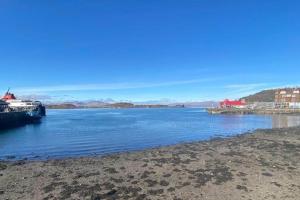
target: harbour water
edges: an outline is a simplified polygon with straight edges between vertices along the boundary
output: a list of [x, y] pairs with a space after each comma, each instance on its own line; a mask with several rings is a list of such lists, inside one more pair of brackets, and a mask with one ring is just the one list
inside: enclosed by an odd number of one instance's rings
[[97, 155], [101, 155], [118, 152], [137, 150], [185, 142], [205, 140], [215, 137], [224, 137], [238, 134], [260, 128], [269, 128], [286, 127], [300, 125], [300, 116], [276, 115], [210, 115], [200, 108], [172, 109], [162, 108], [164, 109], [89, 109], [67, 110], [49, 110], [46, 117], [38, 124], [32, 124], [18, 128], [0, 132], [0, 159], [6, 159], [10, 158], [17, 159], [41, 159], [71, 157]]

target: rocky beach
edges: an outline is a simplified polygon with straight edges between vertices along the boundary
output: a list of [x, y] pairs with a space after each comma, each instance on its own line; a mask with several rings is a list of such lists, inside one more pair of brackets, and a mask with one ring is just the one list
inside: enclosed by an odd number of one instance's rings
[[149, 199], [191, 200], [195, 199], [218, 200], [253, 200], [264, 199], [293, 200], [300, 199], [300, 127], [293, 128], [271, 129], [258, 130], [254, 132], [228, 138], [217, 138], [207, 141], [188, 143], [181, 144], [135, 152], [123, 153], [106, 156], [74, 158], [39, 161], [0, 161], [0, 199], [7, 199], [11, 200], [18, 199], [38, 199], [90, 199], [94, 200], [105, 199]]

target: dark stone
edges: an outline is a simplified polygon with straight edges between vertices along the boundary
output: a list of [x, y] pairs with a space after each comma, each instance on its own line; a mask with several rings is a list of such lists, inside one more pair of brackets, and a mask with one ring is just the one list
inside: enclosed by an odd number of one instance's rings
[[149, 176], [149, 175], [154, 174], [156, 173], [154, 172], [144, 171], [141, 177], [143, 179], [150, 177]]
[[282, 185], [276, 182], [270, 182], [273, 184], [278, 187], [281, 187]]
[[170, 177], [172, 175], [170, 174], [164, 174], [163, 177]]
[[104, 170], [107, 172], [113, 174], [118, 173], [115, 168], [108, 168]]
[[154, 180], [147, 179], [147, 180], [144, 181], [148, 184], [149, 187], [152, 187], [158, 184], [158, 182]]
[[239, 185], [238, 185], [235, 187], [239, 190], [244, 190], [245, 192], [249, 192], [248, 191], [247, 187]]
[[114, 190], [109, 191], [106, 195], [111, 196], [113, 195], [118, 191], [114, 189]]
[[162, 180], [161, 182], [160, 180], [160, 185], [163, 186], [168, 186], [169, 184], [170, 183], [164, 180]]
[[142, 167], [147, 167], [148, 165], [149, 164], [146, 164], [142, 165]]
[[92, 200], [101, 200], [101, 196], [98, 194], [92, 194], [91, 199]]
[[163, 189], [159, 189], [157, 190], [150, 190], [147, 192], [151, 195], [155, 195], [155, 196], [163, 193], [165, 191]]
[[246, 173], [240, 172], [236, 175], [242, 177], [243, 177], [247, 175]]
[[189, 182], [184, 182], [183, 184], [182, 182], [182, 187], [184, 187], [192, 184]]
[[271, 173], [265, 172], [263, 173], [262, 174], [262, 175], [270, 177], [273, 176]]
[[138, 181], [132, 181], [131, 184], [135, 184], [134, 185], [138, 184]]

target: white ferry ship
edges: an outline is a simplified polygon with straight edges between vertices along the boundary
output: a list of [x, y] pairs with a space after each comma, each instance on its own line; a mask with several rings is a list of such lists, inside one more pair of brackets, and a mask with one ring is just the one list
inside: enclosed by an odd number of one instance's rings
[[27, 111], [29, 116], [30, 115], [33, 119], [34, 118], [38, 119], [46, 115], [46, 111], [45, 107], [40, 101], [22, 100], [16, 98], [14, 94], [9, 92], [9, 90], [8, 90], [2, 99], [3, 100], [7, 103], [9, 108], [13, 111]]

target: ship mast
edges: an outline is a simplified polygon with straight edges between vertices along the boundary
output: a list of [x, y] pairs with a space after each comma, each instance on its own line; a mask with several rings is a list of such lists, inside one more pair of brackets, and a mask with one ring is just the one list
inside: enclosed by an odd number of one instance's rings
[[9, 87], [6, 93], [7, 94], [9, 94], [10, 89]]

